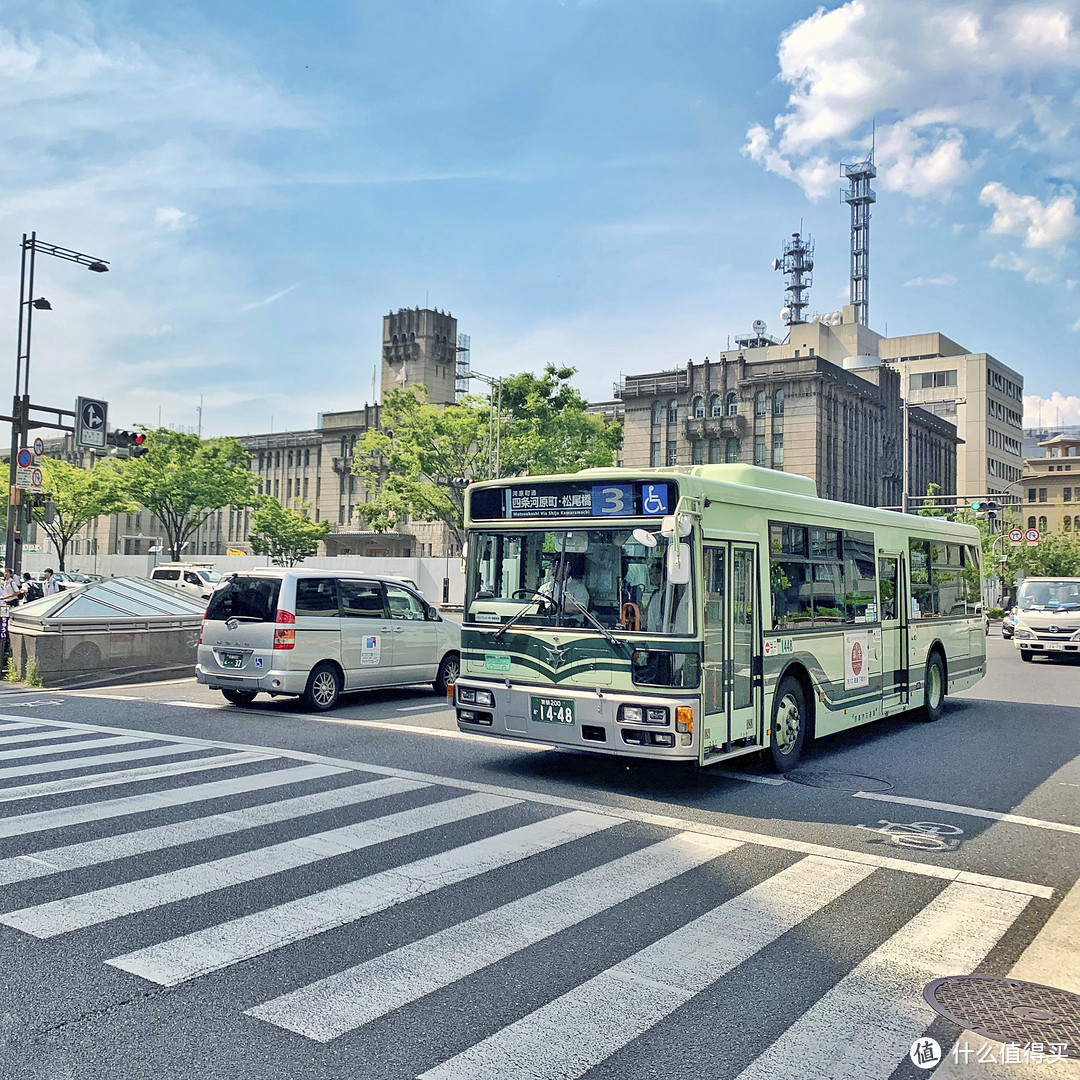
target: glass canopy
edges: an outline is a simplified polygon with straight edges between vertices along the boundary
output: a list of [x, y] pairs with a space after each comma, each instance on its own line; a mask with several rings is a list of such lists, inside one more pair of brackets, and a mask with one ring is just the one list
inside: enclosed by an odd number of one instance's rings
[[71, 620], [120, 621], [129, 618], [141, 621], [156, 617], [171, 619], [203, 615], [206, 605], [201, 601], [194, 601], [174, 588], [139, 578], [117, 577], [90, 584], [78, 589], [68, 590], [21, 605], [10, 610], [13, 617], [32, 616], [38, 620], [52, 622]]

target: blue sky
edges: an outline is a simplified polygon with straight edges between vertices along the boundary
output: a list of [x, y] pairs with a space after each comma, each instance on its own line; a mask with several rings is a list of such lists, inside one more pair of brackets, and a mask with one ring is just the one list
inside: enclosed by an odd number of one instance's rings
[[14, 353], [21, 233], [113, 261], [111, 274], [93, 275], [55, 259], [39, 260], [37, 289], [55, 308], [34, 319], [33, 399], [67, 408], [77, 393], [109, 399], [113, 424], [195, 425], [202, 395], [204, 435], [312, 427], [319, 411], [349, 408], [368, 400], [386, 311], [424, 304], [451, 311], [472, 339], [474, 368], [494, 375], [568, 362], [587, 397], [607, 399], [621, 374], [679, 366], [717, 352], [759, 317], [779, 332], [784, 280], [769, 265], [800, 221], [818, 246], [810, 311], [836, 311], [847, 299], [848, 210], [840, 201], [839, 163], [864, 157], [876, 121], [879, 198], [872, 223], [871, 325], [892, 335], [938, 329], [973, 350], [990, 352], [1025, 375], [1029, 420], [1080, 422], [1080, 219], [1080, 0], [963, 4], [926, 0], [737, 4], [732, 0], [398, 0], [139, 4], [40, 2], [0, 14], [0, 246], [0, 337]]

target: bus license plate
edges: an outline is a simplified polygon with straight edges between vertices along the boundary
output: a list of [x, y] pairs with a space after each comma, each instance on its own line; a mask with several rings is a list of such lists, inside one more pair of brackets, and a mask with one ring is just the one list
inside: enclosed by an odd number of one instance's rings
[[574, 712], [574, 704], [572, 700], [541, 697], [531, 697], [531, 719], [535, 721], [571, 725], [575, 723]]
[[226, 652], [221, 654], [221, 661], [222, 667], [231, 668], [240, 668], [243, 664], [243, 654], [239, 653], [230, 653]]

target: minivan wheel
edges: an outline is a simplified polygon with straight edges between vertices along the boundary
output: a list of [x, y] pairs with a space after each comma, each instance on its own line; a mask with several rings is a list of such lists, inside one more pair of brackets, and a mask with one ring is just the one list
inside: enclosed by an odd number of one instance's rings
[[332, 709], [338, 702], [342, 688], [341, 677], [336, 667], [328, 662], [323, 662], [315, 667], [310, 674], [303, 697], [304, 706], [316, 711], [326, 711]]
[[460, 659], [457, 653], [450, 653], [443, 658], [440, 664], [436, 678], [433, 684], [434, 691], [441, 696], [446, 696], [448, 688], [455, 683], [460, 673]]
[[222, 693], [225, 699], [233, 705], [244, 706], [248, 705], [253, 701], [256, 696], [257, 692], [232, 689], [222, 689]]

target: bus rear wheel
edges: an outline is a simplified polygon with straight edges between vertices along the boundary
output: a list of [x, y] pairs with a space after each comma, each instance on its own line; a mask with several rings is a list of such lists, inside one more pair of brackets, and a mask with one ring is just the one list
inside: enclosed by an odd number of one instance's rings
[[779, 773], [790, 772], [798, 763], [805, 739], [807, 723], [809, 718], [804, 688], [796, 678], [789, 675], [782, 679], [775, 694], [772, 715], [770, 745], [772, 767]]
[[931, 722], [937, 721], [944, 712], [945, 686], [945, 668], [940, 653], [934, 652], [928, 657], [924, 684], [924, 704], [921, 717], [926, 721]]

